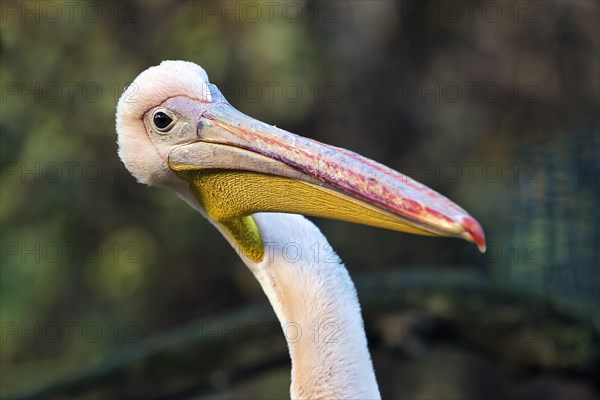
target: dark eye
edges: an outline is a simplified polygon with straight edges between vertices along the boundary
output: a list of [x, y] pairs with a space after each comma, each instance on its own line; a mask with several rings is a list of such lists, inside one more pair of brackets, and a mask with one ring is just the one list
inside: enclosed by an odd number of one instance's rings
[[168, 115], [163, 112], [158, 112], [154, 114], [153, 119], [154, 124], [157, 128], [161, 130], [165, 130], [171, 124], [172, 120]]

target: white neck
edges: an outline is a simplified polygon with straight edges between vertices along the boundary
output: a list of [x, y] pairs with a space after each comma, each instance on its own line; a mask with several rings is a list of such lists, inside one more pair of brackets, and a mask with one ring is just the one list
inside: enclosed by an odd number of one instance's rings
[[292, 382], [290, 392], [292, 398], [345, 398], [380, 399], [379, 392], [368, 348], [355, 287], [346, 269], [316, 226], [302, 216], [270, 213], [253, 215], [261, 231], [266, 248], [266, 258], [260, 263], [245, 262], [258, 280], [269, 299], [281, 323], [287, 341], [292, 362]]

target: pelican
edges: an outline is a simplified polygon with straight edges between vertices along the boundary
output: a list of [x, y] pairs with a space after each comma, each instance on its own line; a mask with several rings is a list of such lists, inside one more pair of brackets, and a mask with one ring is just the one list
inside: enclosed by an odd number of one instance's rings
[[417, 234], [461, 238], [476, 244], [481, 251], [485, 251], [485, 238], [481, 225], [464, 210], [440, 194], [400, 173], [355, 153], [299, 136], [247, 116], [230, 105], [200, 66], [187, 61], [164, 61], [141, 73], [125, 91], [118, 102], [116, 116], [119, 156], [132, 175], [142, 183], [171, 189], [219, 230], [255, 276], [269, 300], [285, 332], [291, 361], [291, 398], [316, 399], [379, 399], [380, 395], [369, 351], [355, 287], [342, 261], [315, 257], [314, 246], [325, 247], [328, 242], [319, 229], [303, 216], [322, 217]]

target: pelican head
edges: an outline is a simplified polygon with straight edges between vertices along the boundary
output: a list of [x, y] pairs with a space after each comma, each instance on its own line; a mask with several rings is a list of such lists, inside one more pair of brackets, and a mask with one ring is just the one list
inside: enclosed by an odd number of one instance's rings
[[140, 73], [118, 102], [116, 121], [120, 156], [129, 171], [142, 183], [171, 188], [196, 207], [220, 229], [231, 243], [237, 245], [240, 252], [254, 262], [260, 262], [264, 255], [260, 229], [251, 216], [259, 212], [283, 212], [330, 218], [418, 234], [461, 238], [477, 244], [481, 251], [485, 251], [485, 237], [480, 224], [464, 210], [440, 194], [400, 173], [350, 151], [317, 142], [258, 121], [241, 113], [232, 107], [214, 85], [210, 84], [206, 72], [197, 64], [181, 61], [165, 61]]

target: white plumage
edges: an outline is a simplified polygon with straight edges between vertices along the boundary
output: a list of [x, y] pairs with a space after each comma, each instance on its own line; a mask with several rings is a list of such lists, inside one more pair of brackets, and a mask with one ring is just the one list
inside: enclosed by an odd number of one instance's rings
[[[407, 232], [465, 238], [485, 250], [485, 237], [479, 223], [454, 203], [432, 190], [389, 168], [348, 151], [319, 143], [262, 123], [244, 115], [232, 108], [209, 82], [205, 71], [194, 63], [180, 61], [166, 61], [140, 74], [122, 96], [117, 107], [116, 122], [120, 157], [131, 173], [142, 183], [170, 188], [211, 222], [233, 246], [261, 285], [284, 329], [292, 363], [291, 398], [330, 399], [376, 399], [380, 396], [367, 344], [363, 322], [355, 288], [346, 269], [339, 259], [324, 258], [314, 250], [328, 248], [327, 241], [316, 226], [302, 216], [272, 211], [294, 212], [339, 219]], [[260, 201], [252, 202], [256, 188], [247, 182], [263, 182], [263, 188], [275, 188], [262, 191]], [[323, 174], [319, 167], [336, 173]], [[180, 162], [171, 165], [172, 156]]]

